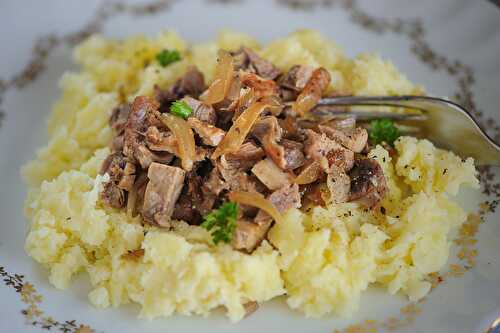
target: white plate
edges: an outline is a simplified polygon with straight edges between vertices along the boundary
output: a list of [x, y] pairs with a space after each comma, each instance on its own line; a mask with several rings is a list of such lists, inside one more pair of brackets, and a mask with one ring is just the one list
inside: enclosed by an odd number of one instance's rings
[[[320, 320], [306, 319], [286, 307], [282, 299], [270, 302], [249, 318], [235, 325], [218, 313], [208, 319], [180, 316], [149, 322], [136, 319], [136, 306], [104, 310], [95, 310], [87, 302], [88, 283], [85, 278], [77, 281], [74, 288], [66, 292], [58, 291], [48, 284], [46, 272], [25, 255], [23, 247], [27, 223], [21, 211], [26, 190], [19, 176], [19, 167], [33, 156], [35, 149], [46, 141], [45, 120], [52, 104], [58, 95], [57, 80], [63, 72], [73, 67], [70, 61], [71, 41], [90, 31], [98, 31], [110, 37], [122, 37], [137, 33], [153, 34], [162, 29], [173, 28], [190, 41], [211, 40], [220, 28], [229, 28], [249, 33], [265, 42], [300, 28], [313, 28], [336, 40], [351, 56], [363, 51], [377, 51], [385, 58], [389, 58], [414, 82], [421, 83], [433, 94], [454, 97], [470, 108], [496, 139], [500, 140], [500, 115], [498, 111], [500, 88], [500, 9], [486, 1], [427, 1], [280, 0], [266, 1], [244, 0], [211, 0], [179, 1], [169, 0], [120, 6], [92, 1], [11, 1], [0, 2], [0, 42], [2, 53], [0, 60], [0, 107], [5, 116], [0, 129], [0, 213], [0, 273], [4, 280], [0, 284], [0, 332], [44, 331], [59, 332], [76, 332], [91, 328], [101, 332], [200, 332], [250, 332], [282, 330], [288, 332], [383, 332], [392, 325], [399, 331], [432, 332], [484, 332], [488, 324], [500, 314], [500, 214], [489, 212], [488, 204], [482, 204], [481, 214], [484, 219], [476, 236], [478, 253], [472, 264], [456, 258], [457, 247], [449, 261], [472, 268], [459, 277], [448, 276], [424, 301], [413, 305], [400, 296], [391, 297], [376, 291], [370, 291], [362, 300], [361, 310], [351, 319], [342, 319], [331, 317]], [[481, 203], [487, 201], [492, 208], [500, 200], [500, 181], [498, 169], [482, 170], [483, 189], [489, 191], [489, 195], [461, 194], [461, 202], [467, 210], [479, 212]], [[357, 330], [345, 330], [350, 325], [360, 324]]]

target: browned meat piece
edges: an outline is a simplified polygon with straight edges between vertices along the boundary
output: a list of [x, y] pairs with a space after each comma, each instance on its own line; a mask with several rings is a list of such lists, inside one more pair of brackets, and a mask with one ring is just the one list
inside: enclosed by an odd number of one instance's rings
[[194, 117], [190, 117], [187, 121], [193, 130], [199, 135], [202, 140], [204, 144], [211, 146], [217, 146], [222, 140], [225, 136], [226, 132], [214, 126], [204, 122]]
[[256, 98], [259, 98], [267, 96], [273, 96], [278, 95], [278, 87], [276, 83], [272, 80], [264, 79], [253, 73], [242, 73], [241, 78], [241, 83], [247, 87], [252, 88]]
[[229, 187], [227, 183], [222, 177], [219, 172], [218, 168], [213, 168], [210, 172], [207, 178], [203, 183], [204, 192], [208, 191], [209, 192], [214, 193], [217, 197], [223, 190], [227, 190]]
[[365, 158], [363, 159], [357, 159], [353, 168], [349, 173], [351, 180], [351, 185], [349, 197], [349, 201], [356, 201], [369, 208], [376, 206], [384, 197], [388, 189], [384, 174], [380, 165], [376, 160], [369, 158]]
[[105, 159], [101, 168], [101, 175], [106, 173], [110, 176], [110, 181], [114, 182], [118, 187], [124, 190], [130, 190], [134, 182], [136, 169], [135, 165], [131, 162], [120, 152], [116, 152], [111, 154]]
[[263, 78], [271, 80], [275, 79], [280, 75], [280, 71], [270, 62], [258, 56], [255, 52], [248, 48], [243, 47], [236, 52], [233, 52], [232, 55], [234, 60], [235, 70], [243, 69], [257, 74]]
[[249, 219], [241, 218], [237, 220], [237, 224], [235, 232], [232, 241], [232, 245], [234, 249], [244, 251], [251, 253], [262, 241], [265, 237], [271, 225], [272, 220], [267, 220], [260, 224], [254, 222]]
[[116, 135], [121, 135], [123, 132], [125, 128], [131, 109], [130, 105], [127, 103], [125, 103], [120, 105], [113, 109], [112, 114], [110, 118], [109, 123], [112, 129], [115, 131]]
[[196, 118], [211, 125], [215, 125], [217, 121], [217, 116], [216, 112], [213, 107], [202, 102], [194, 98], [189, 96], [185, 96], [182, 100], [189, 106], [190, 106], [193, 111], [191, 116]]
[[302, 205], [303, 209], [306, 209], [319, 206], [324, 207], [326, 204], [325, 196], [326, 198], [329, 194], [329, 190], [327, 188], [325, 189], [324, 183], [315, 182], [317, 183], [308, 184], [301, 188], [302, 198]]
[[121, 151], [123, 150], [124, 144], [124, 136], [123, 134], [121, 135], [113, 137], [111, 143], [110, 148], [112, 152]]
[[305, 138], [302, 127], [299, 124], [296, 117], [288, 116], [287, 116], [283, 119], [279, 119], [279, 124], [283, 131], [283, 138], [297, 141], [302, 142], [306, 139]]
[[354, 152], [341, 146], [340, 144], [330, 139], [324, 134], [319, 134], [309, 129], [305, 130], [307, 137], [305, 144], [305, 149], [306, 157], [318, 161], [326, 172], [329, 173], [332, 166], [338, 167], [342, 170], [347, 171], [352, 168], [354, 161]]
[[312, 74], [304, 88], [301, 92], [293, 106], [293, 109], [299, 114], [303, 114], [307, 112], [314, 107], [321, 98], [323, 93], [330, 83], [331, 79], [329, 72], [321, 67], [314, 70]]
[[152, 150], [157, 151], [168, 152], [172, 154], [177, 154], [177, 141], [171, 132], [164, 131], [160, 131], [156, 126], [152, 126], [147, 129], [145, 135], [146, 143], [148, 148]]
[[253, 165], [265, 157], [265, 153], [263, 149], [257, 146], [252, 142], [246, 142], [240, 146], [237, 152], [233, 153], [229, 153], [221, 156], [221, 164], [226, 168], [239, 169], [243, 171], [246, 171], [252, 168]]
[[327, 156], [327, 155], [331, 150], [342, 149], [341, 145], [330, 139], [324, 134], [320, 134], [310, 129], [306, 129], [305, 131], [307, 138], [304, 144], [304, 151], [308, 159], [318, 160], [318, 161]]
[[126, 192], [122, 189], [118, 188], [113, 182], [107, 182], [103, 183], [103, 187], [100, 193], [100, 199], [107, 205], [114, 208], [121, 208], [125, 207], [126, 201]]
[[350, 130], [342, 130], [334, 128], [329, 126], [319, 125], [318, 127], [321, 132], [326, 134], [330, 138], [341, 144], [345, 147], [359, 154], [363, 150], [367, 143], [368, 137], [368, 133], [366, 129], [360, 127]]
[[197, 98], [206, 88], [203, 74], [194, 66], [190, 66], [187, 70], [185, 74], [176, 82], [172, 88], [172, 91], [179, 96], [184, 97], [182, 96], [188, 95]]
[[212, 207], [216, 197], [212, 195], [209, 196], [213, 199], [210, 206], [204, 198], [205, 196], [202, 190], [202, 178], [192, 171], [188, 175], [179, 199], [178, 199], [173, 212], [172, 218], [178, 220], [182, 220], [190, 224], [199, 224], [202, 219], [202, 215], [206, 214]]
[[268, 199], [270, 200], [280, 213], [284, 213], [288, 210], [292, 208], [300, 208], [301, 204], [301, 197], [299, 191], [299, 186], [296, 184], [290, 184], [285, 186], [269, 195]]
[[272, 190], [276, 190], [286, 185], [291, 183], [292, 177], [277, 166], [270, 158], [265, 158], [267, 159], [262, 160], [253, 166], [252, 172], [268, 189]]
[[259, 307], [258, 303], [254, 301], [252, 301], [244, 304], [243, 306], [245, 310], [245, 317], [247, 317], [254, 313]]
[[157, 86], [155, 86], [155, 98], [161, 105], [162, 112], [166, 112], [171, 103], [187, 95], [196, 98], [206, 89], [203, 75], [195, 66], [191, 66], [182, 77], [177, 80], [175, 84], [168, 89], [164, 90], [161, 89]]
[[151, 162], [155, 161], [155, 156], [146, 146], [144, 135], [147, 131], [149, 127], [154, 126], [161, 128], [165, 127], [163, 124], [157, 117], [157, 113], [158, 103], [150, 98], [143, 96], [139, 96], [134, 100], [130, 114], [125, 129], [123, 153], [130, 158], [138, 161], [142, 168], [146, 169]]
[[[279, 212], [283, 214], [288, 210], [294, 208], [301, 208], [301, 196], [299, 190], [299, 186], [296, 184], [289, 184], [275, 191], [269, 195], [267, 199], [276, 207]], [[253, 222], [259, 225], [264, 225], [271, 224], [272, 218], [268, 214], [261, 210], [259, 212], [255, 218]]]
[[284, 148], [284, 157], [286, 161], [285, 170], [293, 170], [301, 166], [305, 163], [305, 158], [303, 152], [303, 144], [299, 142], [285, 139], [281, 140], [281, 144]]
[[255, 123], [253, 128], [251, 132], [254, 137], [258, 139], [261, 143], [266, 153], [280, 168], [285, 169], [287, 165], [285, 157], [285, 148], [278, 143], [281, 139], [282, 135], [282, 130], [280, 126], [276, 117], [272, 116], [262, 118]]
[[354, 152], [348, 149], [342, 147], [337, 149], [332, 150], [328, 153], [326, 157], [328, 162], [328, 170], [325, 170], [329, 173], [334, 166], [344, 171], [348, 171], [353, 168], [354, 162]]
[[126, 191], [128, 191], [132, 188], [135, 178], [136, 166], [131, 162], [120, 152], [111, 153], [104, 161], [100, 173], [109, 175], [109, 179], [103, 186], [103, 190], [100, 194], [102, 200], [109, 206], [117, 208], [124, 207], [126, 198]]
[[341, 169], [337, 167], [332, 167], [330, 173], [327, 177], [327, 185], [330, 192], [330, 202], [336, 204], [340, 203], [347, 202], [349, 198], [350, 187], [351, 181], [348, 175]]
[[215, 161], [215, 165], [219, 172], [222, 178], [226, 183], [227, 189], [235, 191], [263, 192], [261, 191], [259, 184], [256, 179], [254, 179], [240, 169], [231, 167], [231, 166], [223, 164], [220, 160]]
[[170, 226], [170, 218], [173, 212], [175, 204], [182, 190], [185, 176], [185, 171], [181, 168], [155, 163], [151, 163], [148, 170], [148, 175], [149, 181], [146, 187], [142, 212], [143, 218], [151, 224], [158, 225], [164, 227]]
[[109, 123], [114, 132], [115, 135], [111, 142], [111, 150], [115, 152], [116, 151], [122, 151], [124, 144], [124, 132], [128, 119], [131, 109], [130, 105], [127, 103], [125, 103], [120, 105], [113, 109], [112, 114], [109, 120]]
[[279, 82], [280, 86], [284, 87], [293, 91], [298, 92], [302, 91], [311, 77], [314, 70], [314, 68], [310, 66], [304, 65], [295, 65], [290, 68], [288, 72], [280, 78]]

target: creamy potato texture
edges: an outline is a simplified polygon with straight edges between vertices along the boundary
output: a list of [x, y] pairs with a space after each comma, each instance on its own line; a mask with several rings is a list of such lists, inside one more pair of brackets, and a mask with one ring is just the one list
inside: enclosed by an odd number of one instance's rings
[[[191, 63], [199, 67], [208, 81], [212, 78], [218, 48], [233, 50], [243, 45], [252, 47], [284, 71], [296, 63], [326, 67], [332, 78], [330, 90], [345, 93], [387, 95], [421, 93], [421, 89], [412, 84], [390, 63], [377, 56], [365, 54], [352, 59], [346, 58], [336, 44], [313, 31], [300, 31], [262, 47], [248, 35], [225, 31], [215, 41], [191, 46], [171, 31], [152, 38], [136, 37], [120, 41], [107, 40], [101, 36], [92, 36], [75, 49], [74, 58], [83, 70], [64, 74], [61, 80], [62, 95], [55, 105], [48, 123], [49, 141], [23, 169], [23, 174], [30, 187], [25, 209], [31, 224], [25, 247], [29, 255], [48, 269], [50, 282], [57, 288], [67, 289], [76, 273], [88, 274], [92, 286], [88, 299], [95, 306], [104, 308], [134, 302], [142, 305], [141, 316], [149, 319], [174, 313], [206, 315], [222, 305], [233, 322], [242, 319], [245, 313], [243, 305], [250, 301], [263, 302], [286, 293], [288, 306], [315, 318], [330, 313], [347, 315], [358, 309], [360, 294], [375, 282], [384, 287], [392, 294], [400, 293], [416, 301], [429, 292], [431, 284], [425, 280], [429, 273], [438, 271], [447, 262], [450, 246], [449, 233], [464, 222], [467, 214], [449, 198], [456, 195], [461, 185], [479, 186], [472, 158], [463, 161], [452, 153], [435, 148], [429, 141], [402, 136], [396, 143], [397, 156], [392, 157], [379, 145], [369, 153], [382, 165], [390, 190], [382, 205], [386, 212], [365, 210], [354, 203], [345, 203], [303, 212], [296, 210], [288, 211], [284, 224], [276, 224], [260, 247], [250, 255], [235, 251], [228, 245], [213, 246], [207, 230], [180, 222], [172, 232], [141, 225], [139, 218], [129, 218], [125, 212], [104, 207], [97, 198], [104, 177], [97, 174], [107, 153], [112, 132], [107, 122], [112, 110], [118, 103], [131, 100], [138, 95], [151, 95], [155, 84], [165, 87], [175, 82]], [[180, 50], [182, 60], [162, 68], [155, 60], [155, 55], [164, 48]], [[135, 251], [143, 249], [144, 256], [134, 256]]]

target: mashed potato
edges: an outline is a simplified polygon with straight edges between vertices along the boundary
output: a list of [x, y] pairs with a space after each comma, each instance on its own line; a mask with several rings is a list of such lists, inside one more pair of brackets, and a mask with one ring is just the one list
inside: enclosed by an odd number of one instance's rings
[[[245, 314], [244, 304], [250, 301], [263, 302], [286, 293], [288, 306], [315, 318], [330, 313], [347, 315], [358, 309], [360, 294], [374, 283], [384, 286], [392, 294], [401, 293], [416, 301], [430, 291], [427, 275], [440, 269], [447, 261], [450, 245], [448, 234], [464, 222], [467, 214], [449, 198], [456, 194], [461, 184], [478, 187], [474, 165], [471, 159], [463, 161], [452, 153], [435, 148], [429, 141], [402, 136], [396, 143], [397, 157], [391, 158], [385, 149], [378, 145], [369, 155], [378, 160], [387, 178], [389, 193], [382, 204], [386, 212], [364, 210], [354, 203], [339, 204], [304, 212], [292, 210], [287, 213], [284, 223], [275, 225], [269, 232], [269, 239], [250, 255], [235, 251], [228, 245], [213, 246], [207, 230], [180, 222], [172, 232], [141, 225], [140, 220], [99, 204], [98, 194], [105, 176], [97, 175], [100, 165], [109, 152], [107, 146], [112, 135], [107, 121], [113, 107], [138, 95], [151, 94], [156, 83], [163, 87], [174, 82], [191, 63], [197, 65], [209, 81], [213, 75], [217, 48], [236, 49], [243, 45], [252, 47], [283, 70], [300, 63], [326, 67], [333, 78], [329, 89], [354, 94], [378, 94], [382, 95], [419, 93], [421, 89], [413, 85], [388, 62], [373, 55], [361, 55], [354, 59], [346, 58], [338, 46], [314, 31], [300, 31], [261, 48], [253, 38], [242, 34], [225, 31], [214, 42], [190, 46], [174, 33], [164, 33], [154, 38], [136, 37], [121, 41], [112, 41], [94, 35], [75, 49], [75, 60], [82, 68], [81, 73], [66, 73], [61, 80], [62, 96], [55, 106], [48, 123], [49, 141], [23, 169], [24, 176], [31, 187], [26, 203], [26, 214], [32, 222], [25, 246], [28, 253], [49, 270], [49, 280], [56, 288], [67, 289], [76, 273], [87, 272], [92, 286], [88, 299], [96, 307], [114, 307], [131, 302], [142, 304], [141, 316], [149, 319], [174, 313], [206, 315], [219, 306], [225, 307], [232, 321], [240, 320]], [[155, 54], [163, 48], [178, 49], [183, 60], [162, 68], [154, 60]], [[144, 256], [133, 256], [142, 249]]]

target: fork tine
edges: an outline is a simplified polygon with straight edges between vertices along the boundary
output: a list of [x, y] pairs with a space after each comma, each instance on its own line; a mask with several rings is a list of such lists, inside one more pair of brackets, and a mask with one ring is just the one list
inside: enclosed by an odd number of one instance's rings
[[419, 121], [423, 121], [427, 119], [427, 117], [425, 114], [417, 113], [396, 113], [388, 112], [366, 111], [353, 110], [349, 111], [326, 111], [319, 109], [313, 109], [311, 112], [313, 116], [320, 117], [340, 118], [353, 117], [358, 121], [368, 121], [381, 118], [390, 119], [395, 121], [410, 120]]

